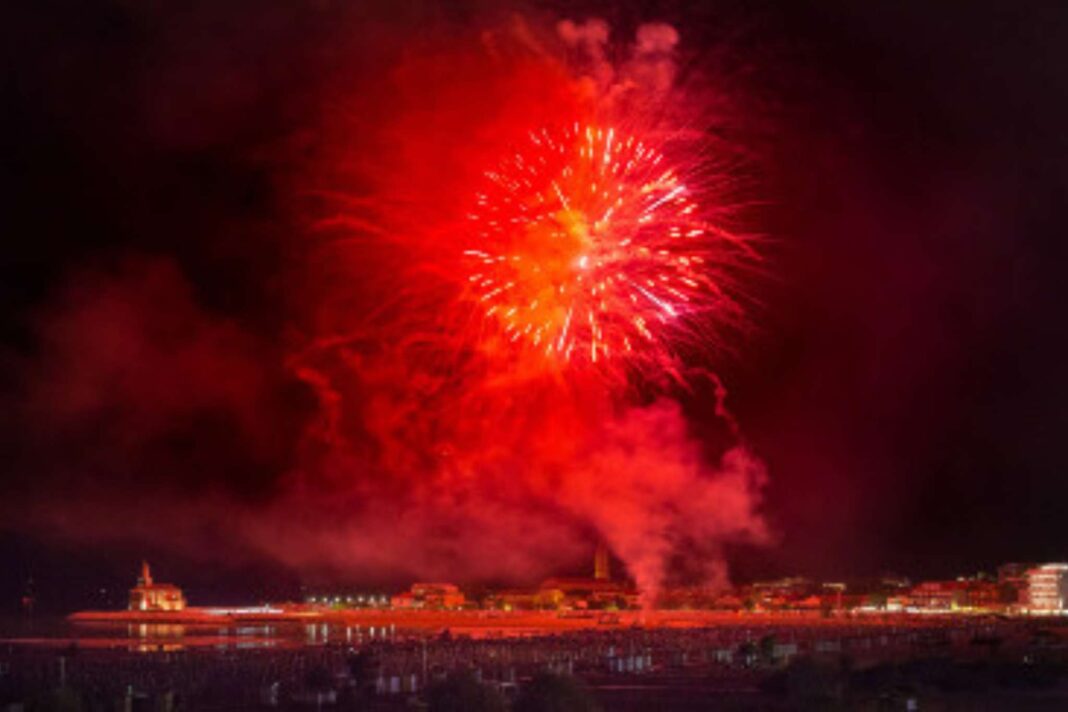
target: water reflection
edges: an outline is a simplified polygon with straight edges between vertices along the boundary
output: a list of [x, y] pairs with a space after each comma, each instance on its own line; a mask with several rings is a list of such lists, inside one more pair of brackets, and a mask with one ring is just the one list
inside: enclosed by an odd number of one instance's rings
[[116, 623], [94, 622], [69, 624], [52, 628], [46, 636], [7, 638], [11, 642], [53, 647], [68, 646], [91, 648], [117, 648], [145, 652], [169, 652], [195, 648], [233, 649], [284, 648], [338, 644], [357, 645], [371, 641], [381, 642], [398, 640], [398, 629], [393, 623], [369, 626], [336, 622], [249, 624], [222, 625], [159, 623]]

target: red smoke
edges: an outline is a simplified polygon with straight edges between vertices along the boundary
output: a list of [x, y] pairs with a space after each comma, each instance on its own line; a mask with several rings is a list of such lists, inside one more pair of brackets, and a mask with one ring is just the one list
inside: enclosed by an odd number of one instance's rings
[[[598, 21], [541, 29], [517, 19], [501, 30], [456, 32], [447, 44], [410, 40], [399, 58], [347, 73], [344, 60], [313, 92], [322, 111], [282, 152], [297, 147], [300, 168], [279, 179], [303, 228], [288, 248], [296, 258], [284, 284], [292, 314], [285, 336], [267, 343], [207, 309], [195, 290], [169, 262], [130, 263], [113, 274], [82, 279], [38, 324], [42, 359], [32, 370], [24, 407], [44, 433], [76, 431], [88, 457], [63, 458], [56, 469], [92, 473], [80, 517], [53, 501], [31, 513], [84, 539], [132, 537], [218, 557], [251, 550], [297, 568], [330, 571], [336, 576], [529, 580], [584, 560], [596, 539], [604, 539], [650, 599], [678, 565], [712, 583], [723, 583], [722, 545], [767, 539], [759, 508], [765, 468], [741, 441], [722, 403], [726, 392], [714, 382], [724, 450], [696, 440], [672, 395], [718, 346], [703, 343], [707, 330], [659, 362], [660, 371], [606, 378], [602, 372], [544, 367], [544, 362], [515, 357], [506, 339], [462, 294], [464, 250], [472, 242], [467, 215], [487, 172], [536, 128], [586, 122], [625, 124], [630, 132], [692, 149], [686, 167], [698, 174], [704, 208], [722, 230], [736, 233], [740, 221], [732, 208], [731, 148], [708, 138], [705, 104], [674, 85], [677, 31], [665, 25], [642, 25], [633, 41], [620, 42]], [[205, 552], [208, 533], [222, 532], [228, 544]], [[303, 385], [312, 403], [292, 394], [293, 380]], [[695, 392], [708, 391], [708, 380], [698, 377]]]
[[[325, 445], [319, 465], [300, 475], [302, 483], [324, 478], [338, 489], [384, 505], [401, 530], [373, 536], [390, 557], [400, 550], [415, 572], [436, 571], [432, 559], [449, 561], [449, 571], [514, 577], [572, 560], [593, 537], [605, 538], [649, 596], [667, 579], [669, 561], [683, 557], [721, 583], [720, 546], [727, 541], [763, 541], [767, 534], [757, 512], [764, 475], [763, 466], [740, 444], [730, 448], [718, 465], [707, 465], [678, 408], [665, 400], [650, 404], [638, 394], [662, 389], [671, 377], [684, 380], [685, 363], [658, 343], [653, 361], [659, 371], [629, 381], [570, 366], [562, 348], [533, 358], [513, 345], [519, 335], [515, 320], [499, 319], [480, 302], [498, 295], [507, 280], [546, 271], [545, 250], [524, 238], [501, 238], [502, 231], [542, 229], [477, 207], [488, 174], [545, 126], [626, 125], [650, 142], [678, 141], [697, 154], [713, 150], [691, 126], [681, 127], [672, 84], [675, 30], [663, 25], [643, 26], [618, 67], [608, 61], [608, 26], [594, 21], [538, 35], [525, 24], [444, 47], [422, 47], [386, 74], [374, 117], [346, 110], [346, 88], [335, 89], [316, 166], [303, 179], [304, 192], [313, 196], [312, 223], [315, 330], [290, 361], [295, 372], [318, 392], [323, 419], [314, 437]], [[711, 203], [692, 219], [690, 202], [681, 202], [669, 219], [716, 227], [715, 239], [742, 244], [726, 232], [734, 220], [725, 158], [713, 155], [687, 163]], [[503, 273], [470, 297], [472, 244], [479, 245], [471, 213], [505, 227], [489, 231], [502, 249], [527, 250], [528, 268]], [[631, 288], [621, 298], [646, 299], [654, 319], [693, 305], [669, 279], [691, 275], [666, 256], [656, 284]], [[542, 303], [532, 308], [562, 344], [567, 335], [566, 305], [545, 306], [541, 283], [534, 280], [518, 298], [524, 304], [542, 294]], [[595, 357], [641, 336], [640, 328], [599, 345], [592, 306], [583, 341]], [[691, 271], [725, 296], [728, 289], [715, 281], [739, 265], [711, 264]], [[554, 221], [581, 220], [565, 196]], [[611, 138], [590, 136], [590, 145], [608, 154]], [[525, 179], [520, 167], [512, 177], [491, 178], [504, 187]], [[716, 347], [696, 337], [689, 347], [706, 355]], [[682, 199], [673, 181], [662, 189], [664, 200]], [[356, 539], [368, 528], [365, 514], [356, 514]], [[715, 320], [694, 311], [696, 324]]]

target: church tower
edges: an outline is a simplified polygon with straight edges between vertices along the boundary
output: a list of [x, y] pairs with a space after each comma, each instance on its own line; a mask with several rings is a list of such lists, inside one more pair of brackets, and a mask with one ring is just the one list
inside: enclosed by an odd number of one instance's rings
[[153, 582], [148, 562], [143, 560], [140, 577], [139, 577], [137, 582], [138, 586], [152, 587]]
[[609, 561], [609, 553], [607, 548], [604, 543], [600, 543], [596, 550], [594, 560], [594, 579], [600, 581], [607, 581], [611, 579]]

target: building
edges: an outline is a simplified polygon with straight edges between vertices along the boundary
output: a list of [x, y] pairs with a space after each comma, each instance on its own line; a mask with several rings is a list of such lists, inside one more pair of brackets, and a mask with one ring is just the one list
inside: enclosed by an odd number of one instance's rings
[[939, 611], [946, 612], [966, 607], [968, 583], [964, 581], [950, 580], [948, 581], [928, 581], [919, 583], [910, 590], [908, 597], [908, 605], [912, 608], [928, 611]]
[[411, 586], [410, 590], [393, 596], [391, 600], [391, 607], [401, 609], [430, 609], [437, 610], [462, 608], [466, 601], [465, 596], [456, 585], [448, 583], [416, 583]]
[[802, 601], [820, 593], [820, 587], [809, 579], [795, 576], [769, 581], [760, 581], [752, 583], [748, 588], [748, 598], [756, 608], [764, 610], [776, 610], [793, 608], [795, 603]]
[[1006, 563], [997, 568], [997, 579], [1000, 596], [1000, 602], [1008, 606], [1026, 605], [1028, 585], [1028, 571], [1035, 567], [1035, 563]]
[[1031, 613], [1052, 614], [1065, 614], [1068, 600], [1068, 564], [1062, 563], [1051, 563], [1038, 566], [1027, 571], [1027, 608]]
[[130, 590], [129, 603], [129, 610], [138, 611], [180, 611], [186, 608], [186, 601], [180, 588], [171, 584], [154, 582], [147, 562], [143, 562], [141, 573], [137, 580], [137, 585]]
[[907, 596], [894, 598], [904, 607], [928, 611], [990, 611], [1003, 609], [1004, 605], [1000, 589], [997, 583], [984, 577], [961, 577], [955, 580], [921, 582], [912, 588]]
[[975, 578], [968, 581], [968, 585], [965, 591], [964, 606], [969, 609], [974, 610], [988, 611], [1003, 610], [1006, 604], [1001, 587], [994, 581], [981, 578]]
[[639, 594], [633, 585], [628, 582], [611, 579], [609, 567], [609, 551], [602, 545], [595, 551], [592, 577], [554, 577], [547, 579], [536, 589], [513, 589], [502, 591], [487, 597], [485, 603], [487, 607], [509, 610], [534, 609], [564, 610], [609, 609], [637, 608], [640, 604]]
[[544, 581], [539, 588], [539, 600], [552, 603], [546, 607], [581, 609], [632, 608], [639, 606], [639, 594], [633, 587], [621, 582], [594, 578], [576, 577], [553, 577]]
[[847, 584], [843, 582], [823, 582], [821, 586], [820, 596], [822, 600], [822, 609], [826, 609], [842, 610]]
[[611, 579], [609, 565], [609, 552], [605, 544], [600, 544], [595, 551], [592, 578], [584, 577], [552, 577], [542, 583], [538, 591], [538, 602], [541, 607], [579, 609], [617, 609], [634, 608], [640, 605], [638, 592], [630, 583]]
[[485, 597], [484, 606], [488, 608], [508, 611], [517, 610], [532, 610], [550, 606], [543, 606], [538, 592], [530, 589], [512, 588], [494, 591]]

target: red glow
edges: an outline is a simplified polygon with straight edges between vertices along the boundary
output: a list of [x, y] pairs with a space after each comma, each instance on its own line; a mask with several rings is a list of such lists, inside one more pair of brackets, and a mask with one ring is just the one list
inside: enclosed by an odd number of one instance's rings
[[[344, 110], [330, 115], [321, 162], [314, 174], [322, 209], [313, 226], [321, 261], [312, 264], [317, 314], [315, 337], [292, 358], [293, 368], [320, 396], [330, 455], [303, 479], [328, 478], [341, 497], [373, 496], [385, 509], [382, 519], [361, 510], [354, 521], [376, 531], [375, 554], [402, 559], [425, 576], [455, 575], [430, 562], [443, 546], [461, 572], [524, 579], [586, 556], [590, 532], [604, 539], [649, 596], [669, 573], [665, 562], [682, 547], [706, 580], [723, 580], [719, 543], [731, 539], [762, 540], [767, 534], [755, 508], [764, 478], [763, 465], [741, 446], [732, 447], [716, 465], [706, 464], [677, 406], [667, 401], [643, 406], [629, 402], [636, 382], [659, 388], [686, 381], [684, 353], [712, 354], [726, 349], [724, 332], [746, 319], [738, 298], [741, 270], [756, 257], [744, 237], [736, 235], [731, 176], [706, 135], [677, 124], [662, 103], [668, 61], [662, 43], [676, 41], [673, 29], [648, 32], [652, 73], [637, 54], [628, 81], [602, 88], [551, 56], [503, 52], [490, 56], [451, 49], [408, 56], [382, 88], [380, 117]], [[346, 544], [358, 560], [369, 558], [359, 533]], [[396, 536], [380, 533], [398, 521], [406, 522]]]
[[[88, 392], [93, 408], [114, 413], [120, 435], [152, 444], [207, 408], [234, 414], [233, 445], [285, 463], [286, 471], [272, 479], [258, 465], [248, 473], [248, 488], [266, 490], [255, 502], [234, 502], [223, 489], [162, 502], [174, 527], [159, 528], [159, 511], [135, 507], [111, 517], [107, 502], [79, 501], [79, 509], [95, 530], [77, 535], [162, 537], [211, 554], [203, 539], [217, 522], [241, 548], [264, 553], [290, 566], [396, 579], [532, 581], [586, 561], [595, 540], [604, 541], [650, 598], [680, 554], [708, 581], [723, 580], [722, 542], [768, 537], [757, 509], [765, 476], [761, 461], [732, 439], [718, 454], [695, 438], [673, 393], [679, 384], [708, 389], [708, 381], [688, 384], [686, 368], [729, 344], [725, 329], [742, 323], [740, 271], [754, 257], [738, 231], [730, 195], [732, 176], [708, 134], [679, 119], [676, 106], [701, 116], [705, 104], [684, 94], [669, 98], [677, 33], [667, 26], [644, 26], [619, 67], [606, 60], [607, 25], [596, 22], [536, 31], [526, 25], [456, 36], [433, 46], [395, 37], [405, 51], [378, 62], [353, 61], [307, 94], [323, 111], [293, 139], [300, 170], [283, 182], [304, 230], [293, 237], [291, 269], [280, 288], [288, 300], [285, 370], [315, 396], [308, 417], [294, 418], [299, 444], [260, 422], [269, 410], [270, 351], [205, 313], [181, 278], [164, 284], [178, 306], [149, 313], [146, 290], [136, 282], [100, 287], [63, 309], [60, 371], [79, 387], [63, 389], [68, 403]], [[201, 474], [207, 487], [224, 467], [216, 447], [173, 470]], [[107, 336], [116, 319], [94, 306], [115, 289], [131, 333]], [[116, 337], [135, 355], [118, 358]], [[705, 392], [721, 405], [725, 391]]]
[[583, 365], [626, 363], [651, 372], [672, 364], [673, 341], [704, 333], [717, 314], [737, 314], [740, 309], [715, 278], [741, 241], [709, 221], [688, 184], [689, 178], [649, 141], [608, 128], [575, 123], [560, 130], [530, 130], [523, 147], [486, 173], [487, 183], [468, 216], [475, 237], [464, 255], [468, 257], [468, 292], [509, 341], [539, 352], [553, 362]]

